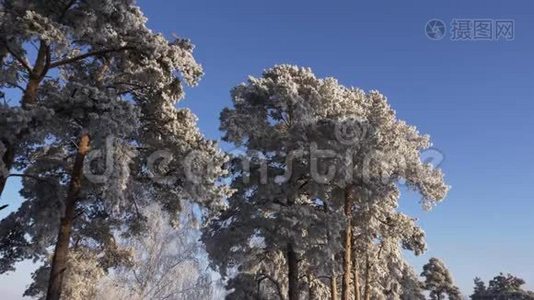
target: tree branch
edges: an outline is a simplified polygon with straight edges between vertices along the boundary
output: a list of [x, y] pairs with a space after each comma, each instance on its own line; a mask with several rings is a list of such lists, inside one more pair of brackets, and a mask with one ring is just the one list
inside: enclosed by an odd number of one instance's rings
[[261, 276], [257, 279], [258, 285], [260, 285], [262, 281], [266, 279], [273, 283], [275, 286], [277, 293], [280, 298], [280, 299], [284, 299], [280, 284], [278, 281], [268, 274], [262, 273], [258, 274], [258, 276]]
[[76, 1], [77, 0], [71, 0], [62, 11], [59, 17], [59, 22], [61, 22], [65, 16], [68, 10], [73, 6]]
[[35, 175], [25, 174], [9, 174], [8, 177], [13, 177], [30, 178], [39, 181], [48, 183], [53, 185], [57, 184], [56, 183], [48, 179], [40, 177]]
[[3, 40], [2, 39], [2, 44], [4, 44], [5, 48], [28, 72], [29, 75], [32, 71], [32, 69], [27, 62], [10, 48], [7, 41]]
[[67, 64], [73, 63], [80, 60], [93, 56], [100, 56], [108, 53], [124, 51], [125, 50], [130, 50], [134, 49], [134, 47], [126, 46], [118, 48], [105, 49], [92, 51], [91, 51], [81, 55], [74, 57], [54, 62], [50, 64], [50, 68], [54, 68]]

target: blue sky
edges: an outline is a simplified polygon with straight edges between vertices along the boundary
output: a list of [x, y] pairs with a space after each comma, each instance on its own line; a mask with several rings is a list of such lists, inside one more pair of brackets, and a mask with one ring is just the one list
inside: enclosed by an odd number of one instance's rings
[[[195, 56], [203, 64], [206, 74], [198, 87], [187, 90], [186, 100], [180, 105], [189, 107], [198, 115], [200, 128], [210, 138], [219, 139], [218, 116], [222, 108], [230, 104], [229, 90], [233, 86], [275, 64], [288, 63], [311, 67], [318, 76], [334, 76], [346, 85], [356, 86], [366, 90], [377, 89], [386, 95], [400, 117], [432, 136], [434, 145], [445, 156], [442, 165], [452, 189], [445, 201], [428, 214], [418, 207], [416, 194], [404, 193], [400, 204], [403, 209], [418, 217], [427, 234], [429, 252], [419, 258], [409, 257], [417, 269], [431, 256], [443, 258], [465, 295], [472, 292], [472, 277], [479, 276], [486, 280], [499, 272], [510, 272], [524, 278], [529, 288], [534, 289], [534, 141], [534, 2], [528, 0], [518, 1], [347, 1], [235, 1], [152, 1], [144, 0], [139, 2], [153, 30], [162, 32], [169, 37], [174, 33], [191, 39], [197, 45]], [[476, 19], [513, 19], [515, 23], [515, 39], [511, 41], [451, 41], [449, 30], [441, 41], [427, 39], [424, 31], [426, 22], [434, 17], [445, 21], [448, 31], [453, 18]], [[1, 291], [21, 291], [30, 278], [17, 272], [17, 276], [3, 277]], [[12, 184], [4, 197], [16, 197], [17, 184]]]

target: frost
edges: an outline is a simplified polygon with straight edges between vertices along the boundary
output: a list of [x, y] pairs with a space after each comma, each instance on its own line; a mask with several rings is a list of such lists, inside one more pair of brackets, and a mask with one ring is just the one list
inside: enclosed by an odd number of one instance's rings
[[425, 277], [424, 285], [425, 289], [430, 290], [430, 299], [433, 300], [442, 299], [446, 293], [448, 299], [454, 300], [458, 300], [462, 299], [459, 288], [454, 285], [452, 278], [448, 270], [442, 261], [434, 257], [429, 260], [429, 262], [423, 266], [423, 271], [420, 275]]
[[[23, 93], [20, 101], [8, 99], [0, 107], [0, 172], [4, 181], [7, 169], [12, 168], [23, 175], [21, 194], [23, 201], [19, 209], [0, 222], [0, 231], [7, 237], [0, 247], [2, 272], [12, 269], [16, 262], [29, 258], [44, 261], [43, 268], [34, 274], [35, 284], [29, 288], [28, 295], [41, 295], [46, 288], [48, 264], [56, 242], [60, 220], [64, 213], [80, 135], [88, 136], [90, 149], [84, 170], [91, 173], [81, 179], [79, 193], [75, 198], [75, 217], [72, 221], [69, 263], [67, 267], [64, 293], [68, 299], [92, 298], [93, 286], [84, 285], [82, 277], [87, 275], [89, 285], [108, 270], [121, 267], [129, 262], [129, 254], [115, 239], [116, 235], [131, 235], [144, 233], [142, 209], [152, 204], [159, 204], [160, 212], [176, 223], [184, 200], [199, 204], [199, 212], [205, 219], [215, 215], [225, 206], [224, 199], [231, 191], [218, 181], [226, 172], [222, 165], [228, 160], [215, 143], [207, 139], [198, 131], [195, 116], [188, 110], [176, 108], [175, 104], [184, 97], [184, 85], [195, 86], [204, 73], [193, 54], [194, 46], [188, 39], [176, 38], [170, 40], [146, 27], [147, 20], [135, 2], [102, 0], [57, 2], [13, 0], [1, 3], [0, 46], [0, 91], [4, 96], [7, 89], [18, 89]], [[171, 168], [172, 185], [161, 184], [149, 176], [147, 161], [151, 154], [166, 148], [173, 157]], [[191, 166], [183, 166], [182, 162], [195, 153]], [[188, 177], [185, 167], [191, 167], [197, 180]], [[15, 154], [12, 160], [5, 156], [8, 150]]]
[[[265, 273], [269, 276], [271, 284], [261, 287], [265, 297], [275, 297], [280, 293], [284, 294], [290, 287], [287, 268], [291, 265], [289, 247], [293, 249], [298, 260], [298, 272], [307, 276], [300, 281], [311, 286], [320, 281], [317, 293], [327, 293], [330, 282], [324, 279], [347, 271], [336, 256], [344, 250], [340, 235], [350, 217], [352, 222], [354, 261], [361, 280], [362, 291], [367, 290], [370, 297], [386, 297], [386, 292], [399, 296], [404, 292], [401, 285], [409, 268], [402, 256], [402, 248], [420, 255], [425, 249], [424, 233], [412, 219], [397, 210], [400, 195], [397, 184], [402, 180], [422, 194], [424, 205], [431, 206], [445, 197], [448, 188], [444, 182], [442, 173], [422, 162], [420, 152], [430, 146], [428, 136], [421, 136], [415, 128], [396, 118], [395, 112], [389, 105], [385, 96], [376, 91], [365, 92], [360, 89], [342, 86], [335, 78], [317, 78], [310, 69], [288, 65], [279, 65], [264, 71], [260, 78], [249, 77], [248, 81], [232, 88], [233, 106], [221, 112], [221, 128], [224, 134], [223, 139], [237, 147], [244, 146], [248, 153], [262, 153], [253, 157], [240, 156], [232, 160], [233, 177], [231, 187], [237, 191], [229, 198], [229, 210], [224, 212], [205, 229], [203, 239], [211, 258], [225, 276], [233, 266], [238, 266], [238, 272], [227, 288], [235, 288], [234, 298], [253, 296], [252, 287], [257, 286]], [[348, 217], [343, 213], [344, 191], [348, 189], [352, 202], [351, 213]], [[261, 237], [265, 240], [262, 247], [247, 243], [250, 239]], [[266, 166], [266, 172], [260, 172], [261, 165]]]

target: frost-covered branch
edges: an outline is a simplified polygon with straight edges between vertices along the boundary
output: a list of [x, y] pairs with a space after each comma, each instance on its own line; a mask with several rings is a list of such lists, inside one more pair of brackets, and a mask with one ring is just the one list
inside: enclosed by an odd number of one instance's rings
[[136, 47], [128, 46], [124, 46], [122, 47], [107, 49], [94, 50], [71, 58], [70, 58], [54, 62], [50, 64], [50, 68], [55, 68], [64, 65], [73, 63], [87, 58], [92, 57], [101, 56], [110, 53], [136, 49], [134, 48]]

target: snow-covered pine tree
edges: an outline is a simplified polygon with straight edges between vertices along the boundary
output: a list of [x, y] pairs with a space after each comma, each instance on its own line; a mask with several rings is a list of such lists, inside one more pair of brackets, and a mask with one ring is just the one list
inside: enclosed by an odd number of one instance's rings
[[[186, 109], [177, 109], [174, 104], [184, 96], [183, 84], [195, 85], [202, 74], [202, 67], [192, 58], [193, 45], [183, 38], [170, 41], [146, 27], [146, 19], [132, 0], [107, 1], [101, 0], [37, 1], [5, 0], [0, 2], [0, 57], [2, 72], [0, 87], [4, 90], [20, 89], [21, 100], [0, 107], [0, 149], [2, 157], [0, 183], [1, 192], [8, 176], [22, 176], [24, 201], [19, 209], [1, 221], [0, 272], [12, 270], [15, 262], [27, 259], [42, 260], [51, 270], [47, 299], [58, 299], [61, 292], [61, 282], [68, 272], [69, 249], [98, 253], [99, 267], [105, 270], [124, 261], [112, 237], [118, 231], [137, 231], [142, 217], [138, 209], [144, 199], [161, 203], [165, 210], [175, 218], [181, 199], [188, 199], [212, 208], [218, 207], [227, 190], [217, 184], [225, 158], [213, 142], [206, 140], [197, 129], [195, 116]], [[51, 263], [49, 250], [55, 243], [56, 247]], [[9, 174], [14, 169], [22, 170], [22, 174]], [[163, 162], [164, 168], [150, 168]], [[139, 193], [148, 193], [151, 197], [140, 197]], [[34, 45], [37, 49], [34, 56], [31, 50]]]
[[402, 288], [402, 292], [400, 296], [400, 300], [426, 300], [423, 292], [422, 283], [419, 279], [417, 275], [411, 266], [407, 265], [406, 266], [403, 271], [403, 275], [400, 283]]
[[462, 299], [458, 286], [455, 286], [451, 275], [449, 271], [443, 262], [437, 258], [432, 257], [427, 264], [423, 265], [423, 271], [420, 276], [426, 277], [423, 284], [424, 289], [429, 291], [431, 300], [441, 300], [445, 299], [454, 300], [458, 300]]
[[488, 300], [492, 299], [501, 300], [530, 300], [534, 299], [534, 292], [532, 291], [524, 290], [521, 286], [525, 284], [524, 280], [511, 274], [505, 274], [501, 273], [489, 281], [488, 287], [486, 287], [483, 281], [479, 278], [475, 278], [474, 281], [475, 285], [473, 294], [469, 296], [473, 300]]
[[[0, 179], [0, 193], [3, 189], [10, 169], [18, 166], [15, 158], [25, 150], [24, 141], [30, 137], [32, 132], [41, 128], [40, 123], [44, 117], [40, 106], [43, 97], [64, 86], [65, 82], [75, 80], [73, 72], [81, 65], [95, 73], [105, 82], [105, 89], [116, 89], [118, 94], [124, 95], [128, 94], [137, 95], [139, 102], [149, 103], [158, 100], [160, 105], [180, 99], [182, 92], [182, 81], [195, 85], [202, 74], [202, 68], [195, 61], [192, 55], [192, 46], [187, 40], [179, 39], [169, 43], [162, 35], [154, 33], [146, 27], [146, 19], [133, 0], [105, 1], [87, 1], [75, 0], [49, 1], [3, 0], [0, 4], [0, 59], [2, 74], [0, 81], [0, 88], [4, 91], [11, 89], [19, 90], [21, 96], [11, 105], [2, 107], [10, 117], [6, 121], [17, 123], [18, 130], [11, 132], [9, 124], [2, 128], [0, 139], [2, 143], [2, 173]], [[162, 96], [152, 97], [153, 92]], [[151, 113], [154, 108], [146, 107]]]
[[[420, 152], [430, 146], [429, 137], [420, 135], [415, 128], [397, 119], [384, 96], [375, 91], [366, 93], [358, 89], [345, 87], [332, 78], [318, 79], [310, 69], [286, 65], [280, 65], [266, 70], [260, 78], [252, 78], [232, 90], [233, 107], [224, 110], [221, 116], [221, 127], [224, 132], [224, 140], [244, 148], [249, 157], [234, 158], [232, 187], [238, 191], [229, 201], [230, 209], [217, 220], [205, 234], [208, 250], [215, 263], [225, 269], [240, 266], [245, 256], [264, 251], [285, 251], [289, 299], [297, 299], [299, 292], [299, 266], [307, 260], [319, 277], [335, 274], [338, 267], [336, 254], [342, 252], [342, 299], [349, 298], [352, 267], [352, 220], [355, 198], [362, 194], [384, 195], [401, 179], [423, 195], [423, 204], [428, 208], [444, 197], [448, 189], [439, 170], [421, 161]], [[251, 245], [248, 241], [253, 237], [262, 243]], [[222, 243], [223, 247], [224, 258], [217, 253]], [[343, 244], [337, 241], [342, 230]]]
[[403, 250], [411, 251], [416, 255], [421, 254], [425, 249], [424, 231], [416, 224], [415, 220], [397, 210], [397, 203], [400, 192], [392, 185], [390, 193], [373, 199], [370, 195], [360, 195], [355, 203], [355, 207], [353, 211], [353, 259], [354, 263], [353, 267], [357, 278], [353, 278], [354, 283], [358, 282], [358, 291], [361, 297], [354, 297], [358, 300], [379, 298], [398, 299], [405, 291], [405, 287], [413, 290], [413, 284], [409, 282], [410, 277], [406, 276], [414, 272], [403, 258]]

